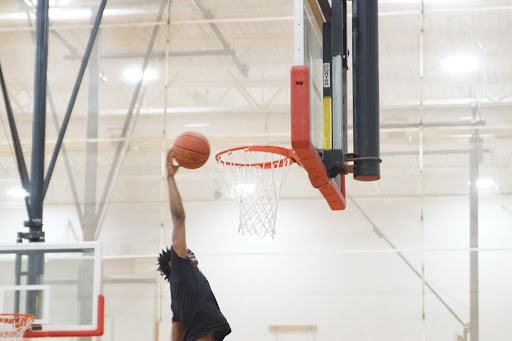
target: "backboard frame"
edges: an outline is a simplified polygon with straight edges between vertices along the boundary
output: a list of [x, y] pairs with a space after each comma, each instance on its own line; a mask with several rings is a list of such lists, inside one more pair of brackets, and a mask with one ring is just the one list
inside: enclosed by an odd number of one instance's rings
[[[24, 337], [88, 336], [98, 336], [103, 334], [104, 322], [104, 298], [101, 294], [102, 269], [101, 250], [101, 244], [98, 242], [83, 242], [71, 244], [37, 243], [28, 243], [0, 244], [0, 256], [4, 256], [1, 261], [14, 262], [21, 261], [22, 257], [29, 257], [28, 255], [36, 253], [42, 255], [45, 262], [50, 261], [72, 261], [73, 257], [66, 256], [69, 254], [91, 254], [90, 260], [92, 276], [91, 281], [86, 284], [91, 288], [91, 313], [90, 318], [91, 324], [78, 324], [72, 325], [55, 323], [51, 325], [48, 324], [49, 312], [49, 304], [50, 285], [44, 282], [40, 284], [21, 283], [10, 285], [0, 285], [0, 293], [4, 292], [8, 290], [21, 292], [29, 290], [37, 290], [45, 295], [42, 299], [42, 314], [41, 318], [34, 321], [32, 328], [25, 333]], [[71, 281], [79, 286], [79, 279]], [[34, 330], [35, 326], [40, 326], [42, 330]], [[25, 277], [28, 272], [28, 269], [22, 273]], [[14, 274], [14, 282], [18, 276], [22, 276]], [[1, 310], [9, 309], [2, 305]], [[8, 266], [13, 263], [7, 263]]]

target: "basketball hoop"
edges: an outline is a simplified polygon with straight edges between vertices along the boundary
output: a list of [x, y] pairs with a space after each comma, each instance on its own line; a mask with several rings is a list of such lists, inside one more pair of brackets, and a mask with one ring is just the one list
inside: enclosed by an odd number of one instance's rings
[[235, 197], [240, 206], [239, 227], [238, 231], [244, 234], [255, 234], [261, 237], [269, 235], [273, 238], [275, 234], [276, 213], [282, 184], [288, 173], [291, 165], [295, 162], [300, 163], [291, 149], [275, 146], [244, 146], [228, 149], [217, 154], [216, 159], [220, 165], [224, 176], [232, 192], [227, 194], [231, 197]]
[[23, 340], [23, 336], [26, 330], [28, 330], [34, 320], [34, 316], [28, 314], [2, 313], [0, 316], [0, 341], [19, 341]]

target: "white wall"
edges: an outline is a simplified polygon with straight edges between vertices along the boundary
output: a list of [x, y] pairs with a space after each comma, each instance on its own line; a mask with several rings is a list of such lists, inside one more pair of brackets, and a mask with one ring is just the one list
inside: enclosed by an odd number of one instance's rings
[[[201, 269], [209, 280], [222, 310], [234, 329], [228, 340], [314, 340], [403, 341], [420, 340], [425, 330], [427, 340], [452, 341], [464, 329], [429, 289], [425, 288], [425, 327], [422, 326], [422, 282], [391, 247], [373, 231], [372, 225], [350, 200], [346, 211], [331, 212], [323, 200], [283, 200], [279, 207], [275, 239], [244, 236], [237, 233], [238, 215], [236, 203], [226, 201], [186, 202], [188, 243], [198, 257]], [[156, 257], [161, 233], [165, 242], [170, 240], [171, 227], [167, 203], [151, 205], [112, 205], [100, 237], [104, 247], [104, 279], [127, 278], [124, 283], [105, 281], [103, 288], [106, 298], [106, 333], [102, 340], [149, 340], [153, 338], [155, 320], [161, 315], [160, 340], [168, 340], [170, 332], [169, 288], [167, 282], [161, 282], [156, 270]], [[424, 244], [425, 279], [463, 322], [469, 322], [469, 268], [468, 247], [469, 222], [468, 197], [430, 197], [424, 200], [423, 242], [419, 214], [419, 200], [410, 198], [376, 199], [355, 199], [358, 205], [390, 242], [397, 247], [418, 272], [422, 257], [421, 248]], [[480, 204], [480, 340], [505, 339], [512, 331], [507, 319], [512, 302], [512, 277], [507, 269], [512, 259], [512, 214], [501, 205], [510, 198], [481, 195]], [[73, 217], [73, 206], [51, 206], [45, 209], [47, 239], [51, 241], [73, 241], [72, 234], [66, 233], [69, 227], [61, 217]], [[9, 217], [8, 228], [2, 230], [2, 240], [12, 240], [14, 232], [20, 230], [18, 217], [25, 212], [21, 207], [2, 211], [2, 217]], [[318, 325], [316, 333], [269, 333], [270, 325]], [[160, 231], [160, 210], [164, 213], [165, 228]]]

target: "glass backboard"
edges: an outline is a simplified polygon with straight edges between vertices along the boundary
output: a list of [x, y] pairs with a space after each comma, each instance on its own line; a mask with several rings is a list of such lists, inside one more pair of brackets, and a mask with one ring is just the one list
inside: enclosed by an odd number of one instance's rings
[[98, 314], [103, 314], [99, 301], [101, 285], [101, 248], [99, 243], [93, 242], [82, 242], [84, 243], [66, 245], [62, 244], [36, 243], [0, 244], [0, 309], [0, 313], [15, 313], [30, 314], [35, 316], [34, 326], [40, 326], [41, 331], [92, 331], [98, 328]]

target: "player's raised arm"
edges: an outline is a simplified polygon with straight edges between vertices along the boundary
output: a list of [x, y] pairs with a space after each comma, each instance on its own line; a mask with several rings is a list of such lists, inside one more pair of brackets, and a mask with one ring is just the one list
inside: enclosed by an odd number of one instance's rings
[[172, 245], [175, 252], [182, 258], [187, 258], [185, 224], [185, 212], [183, 206], [181, 197], [174, 178], [179, 166], [173, 165], [173, 160], [172, 149], [168, 152], [167, 159], [167, 177], [169, 194], [170, 204], [170, 209], [173, 222]]

